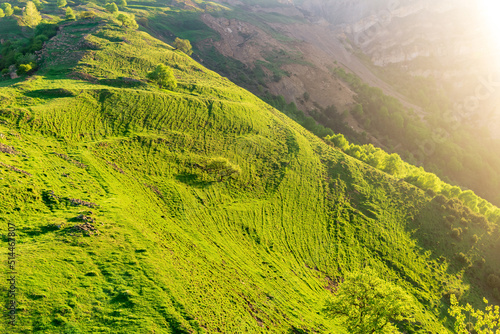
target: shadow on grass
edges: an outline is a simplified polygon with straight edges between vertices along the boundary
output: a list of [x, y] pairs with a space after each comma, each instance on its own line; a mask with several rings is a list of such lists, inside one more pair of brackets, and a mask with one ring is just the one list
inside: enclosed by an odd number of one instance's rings
[[60, 229], [57, 225], [51, 224], [43, 226], [34, 228], [25, 228], [21, 229], [21, 233], [22, 232], [29, 236], [33, 237], [45, 234], [51, 232], [53, 232]]
[[126, 77], [118, 77], [120, 78], [112, 79], [100, 79], [98, 84], [105, 85], [120, 88], [129, 88], [146, 87], [147, 85], [146, 83], [141, 81], [137, 79]]
[[46, 89], [36, 90], [28, 92], [25, 93], [26, 96], [36, 98], [50, 99], [68, 97], [74, 97], [75, 95], [72, 91], [62, 88], [58, 89]]
[[195, 174], [187, 173], [183, 173], [175, 176], [175, 177], [178, 181], [183, 183], [187, 185], [199, 188], [204, 188], [210, 186], [215, 181], [209, 181], [201, 180], [199, 176]]

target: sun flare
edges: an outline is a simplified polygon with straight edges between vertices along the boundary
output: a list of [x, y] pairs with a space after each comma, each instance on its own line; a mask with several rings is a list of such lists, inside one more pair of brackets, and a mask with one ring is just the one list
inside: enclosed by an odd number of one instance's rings
[[486, 24], [488, 29], [496, 44], [496, 48], [500, 51], [500, 2], [497, 0], [478, 0], [480, 11], [485, 24]]

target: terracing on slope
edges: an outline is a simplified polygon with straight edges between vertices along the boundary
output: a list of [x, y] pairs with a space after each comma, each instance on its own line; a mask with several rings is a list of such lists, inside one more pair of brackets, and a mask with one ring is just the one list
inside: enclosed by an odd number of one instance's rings
[[[483, 276], [498, 268], [498, 233], [476, 224], [459, 201], [429, 196], [421, 190], [373, 168], [333, 148], [251, 94], [143, 32], [129, 31], [101, 18], [67, 24], [45, 48], [44, 66], [34, 77], [0, 82], [0, 162], [0, 221], [16, 225], [18, 332], [117, 333], [237, 333], [344, 333], [337, 319], [327, 319], [321, 311], [334, 288], [346, 273], [371, 267], [383, 278], [402, 287], [415, 298], [417, 324], [398, 323], [400, 330], [415, 333], [451, 333], [446, 301], [451, 292], [475, 303], [490, 292], [483, 283]], [[219, 182], [201, 169], [207, 158], [224, 157], [241, 168], [240, 175]], [[146, 80], [146, 74], [160, 62], [172, 67], [179, 84], [175, 91], [162, 90]], [[80, 55], [77, 60], [60, 63], [53, 62], [70, 40]], [[449, 227], [460, 223], [463, 216], [466, 225], [460, 240], [452, 239]], [[0, 294], [2, 315], [6, 313], [7, 286], [2, 283]], [[7, 258], [7, 236], [2, 229], [1, 257]], [[476, 233], [475, 244], [468, 240]]]

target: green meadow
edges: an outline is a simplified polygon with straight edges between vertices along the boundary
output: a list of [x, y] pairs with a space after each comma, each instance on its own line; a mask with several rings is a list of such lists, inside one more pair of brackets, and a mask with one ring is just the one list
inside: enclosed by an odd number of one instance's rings
[[[483, 296], [499, 300], [498, 290], [486, 278], [498, 274], [500, 247], [498, 224], [471, 210], [456, 198], [448, 198], [423, 189], [350, 156], [333, 147], [253, 95], [171, 47], [143, 32], [125, 28], [108, 16], [60, 23], [57, 35], [46, 42], [36, 73], [0, 82], [0, 219], [2, 226], [1, 257], [6, 260], [8, 250], [7, 223], [16, 225], [17, 278], [17, 324], [13, 329], [7, 322], [8, 285], [0, 283], [0, 328], [20, 333], [348, 333], [340, 319], [327, 317], [322, 310], [346, 274], [371, 269], [383, 279], [398, 286], [411, 296], [416, 321], [393, 323], [403, 333], [453, 333], [453, 320], [448, 314], [450, 294], [481, 309]], [[177, 88], [170, 92], [145, 78], [159, 64], [170, 66], [177, 80]], [[220, 179], [204, 166], [212, 158], [225, 158], [242, 172]], [[6, 263], [0, 272], [9, 275]]]

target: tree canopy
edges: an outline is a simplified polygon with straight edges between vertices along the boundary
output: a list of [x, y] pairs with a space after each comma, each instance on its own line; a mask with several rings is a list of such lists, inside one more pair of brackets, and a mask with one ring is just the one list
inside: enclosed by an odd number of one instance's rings
[[222, 157], [216, 157], [218, 158], [213, 158], [207, 161], [204, 168], [206, 172], [207, 172], [216, 178], [218, 182], [222, 182], [225, 178], [237, 175], [241, 173], [241, 170], [239, 166], [232, 163], [227, 159]]
[[120, 13], [117, 17], [118, 21], [120, 21], [121, 22], [123, 26], [128, 27], [133, 29], [137, 29], [139, 27], [133, 15], [129, 15], [122, 13]]
[[191, 55], [193, 53], [192, 48], [192, 46], [189, 40], [185, 39], [182, 39], [177, 37], [174, 42], [174, 46], [181, 51], [187, 54], [187, 55]]
[[158, 83], [162, 87], [172, 90], [177, 87], [177, 82], [175, 77], [171, 68], [163, 64], [158, 64], [155, 70], [148, 73], [147, 78]]
[[76, 18], [73, 10], [71, 9], [73, 8], [67, 7], [65, 13], [66, 19], [71, 20], [75, 20]]
[[[456, 333], [461, 334], [477, 333], [478, 334], [496, 334], [500, 333], [500, 309], [498, 305], [496, 306], [488, 305], [488, 300], [483, 299], [486, 305], [485, 311], [479, 310], [475, 310], [469, 303], [465, 306], [459, 305], [456, 297], [453, 293], [450, 297], [450, 301], [451, 305], [449, 310], [449, 314], [455, 317], [455, 329]], [[474, 322], [470, 322], [471, 319]]]
[[25, 9], [23, 13], [23, 19], [27, 26], [34, 27], [36, 26], [40, 23], [42, 18], [35, 5], [32, 1], [29, 1], [26, 5]]
[[3, 3], [2, 6], [3, 11], [6, 17], [7, 16], [11, 16], [14, 12], [14, 10], [12, 8], [11, 4], [7, 3]]
[[118, 12], [118, 6], [113, 2], [112, 3], [108, 3], [105, 5], [106, 11], [107, 9], [110, 13], [114, 13]]
[[328, 301], [324, 310], [326, 314], [332, 317], [341, 317], [349, 333], [356, 334], [385, 333], [395, 329], [393, 323], [403, 321], [414, 322], [414, 302], [406, 292], [401, 288], [391, 283], [385, 281], [377, 277], [374, 271], [370, 270], [363, 270], [365, 271], [352, 274], [346, 276], [344, 282], [340, 284], [332, 299]]

